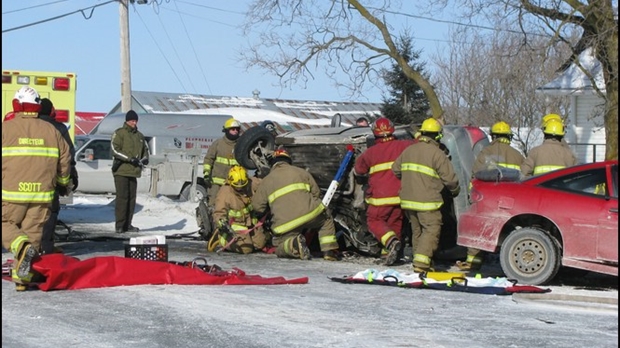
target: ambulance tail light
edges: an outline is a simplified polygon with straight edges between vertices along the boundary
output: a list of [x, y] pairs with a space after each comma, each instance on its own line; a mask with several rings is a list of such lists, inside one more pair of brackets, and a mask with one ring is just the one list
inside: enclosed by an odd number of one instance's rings
[[9, 83], [13, 82], [12, 81], [12, 76], [10, 75], [2, 75], [2, 84]]
[[56, 112], [55, 116], [55, 120], [59, 122], [63, 122], [64, 123], [69, 122], [69, 110], [60, 110], [56, 109], [55, 112]]
[[53, 79], [53, 90], [64, 91], [69, 91], [70, 87], [70, 79], [68, 78], [62, 78], [58, 77]]

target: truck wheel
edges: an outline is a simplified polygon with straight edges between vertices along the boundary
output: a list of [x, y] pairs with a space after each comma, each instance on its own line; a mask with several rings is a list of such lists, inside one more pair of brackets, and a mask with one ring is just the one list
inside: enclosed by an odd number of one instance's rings
[[[199, 184], [197, 185], [196, 186], [196, 201], [200, 201], [206, 199], [207, 195], [207, 191], [205, 187]], [[179, 200], [183, 202], [188, 201], [189, 201], [191, 194], [191, 185], [187, 185], [182, 191], [179, 197]]]
[[247, 169], [256, 169], [269, 168], [269, 164], [266, 157], [267, 153], [272, 152], [275, 148], [275, 138], [266, 128], [259, 126], [254, 126], [243, 133], [237, 141], [234, 151], [235, 158], [240, 165]]
[[539, 229], [529, 227], [519, 229], [514, 231], [506, 238], [501, 247], [500, 256], [500, 263], [503, 271], [507, 278], [511, 279], [515, 279], [520, 283], [530, 285], [539, 285], [547, 283], [554, 278], [560, 267], [561, 261], [561, 257], [559, 249], [554, 239], [550, 235]]

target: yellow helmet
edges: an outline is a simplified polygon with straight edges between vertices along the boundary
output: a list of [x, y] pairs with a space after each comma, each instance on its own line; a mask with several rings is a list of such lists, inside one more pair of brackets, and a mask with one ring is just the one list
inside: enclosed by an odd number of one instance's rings
[[508, 135], [512, 135], [512, 132], [509, 124], [503, 121], [502, 121], [495, 123], [491, 128], [491, 134]]
[[442, 131], [442, 127], [440, 123], [436, 119], [431, 117], [424, 120], [420, 128], [420, 132], [424, 132], [439, 133]]
[[228, 182], [232, 187], [237, 188], [241, 188], [245, 187], [248, 183], [248, 179], [246, 170], [241, 166], [235, 165], [229, 170], [228, 177]]
[[223, 127], [225, 131], [231, 128], [240, 128], [241, 126], [240, 122], [234, 119], [235, 118], [230, 118], [225, 122]]
[[544, 128], [549, 121], [552, 120], [556, 120], [562, 123], [563, 123], [563, 121], [560, 115], [551, 113], [546, 115], [542, 118], [542, 127]]
[[548, 120], [543, 129], [543, 133], [548, 135], [563, 136], [565, 135], [564, 127], [563, 123], [557, 120], [553, 119], [549, 120], [549, 122]]

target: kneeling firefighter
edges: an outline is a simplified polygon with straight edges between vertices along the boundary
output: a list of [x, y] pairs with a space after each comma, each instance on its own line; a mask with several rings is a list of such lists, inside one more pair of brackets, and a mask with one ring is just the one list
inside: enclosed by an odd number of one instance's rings
[[235, 164], [229, 171], [226, 183], [221, 188], [216, 196], [213, 216], [217, 229], [208, 242], [209, 251], [221, 249], [246, 254], [263, 249], [267, 242], [267, 236], [254, 214], [251, 201], [253, 191], [260, 179], [256, 178], [248, 181], [247, 171], [242, 167]]

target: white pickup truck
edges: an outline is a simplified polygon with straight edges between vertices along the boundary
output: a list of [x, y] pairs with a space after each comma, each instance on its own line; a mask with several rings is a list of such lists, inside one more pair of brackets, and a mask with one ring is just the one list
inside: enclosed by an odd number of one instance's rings
[[[202, 172], [202, 161], [210, 145], [223, 135], [222, 128], [225, 121], [232, 116], [228, 115], [209, 115], [171, 114], [139, 114], [138, 128], [144, 135], [149, 147], [150, 157], [149, 165], [144, 167], [141, 178], [138, 179], [138, 192], [177, 197], [182, 200], [200, 200], [207, 194]], [[123, 125], [125, 114], [112, 114], [106, 116], [89, 135], [76, 136], [76, 166], [79, 176], [79, 184], [78, 191], [86, 193], [115, 193], [112, 171], [111, 136], [115, 130]]]

